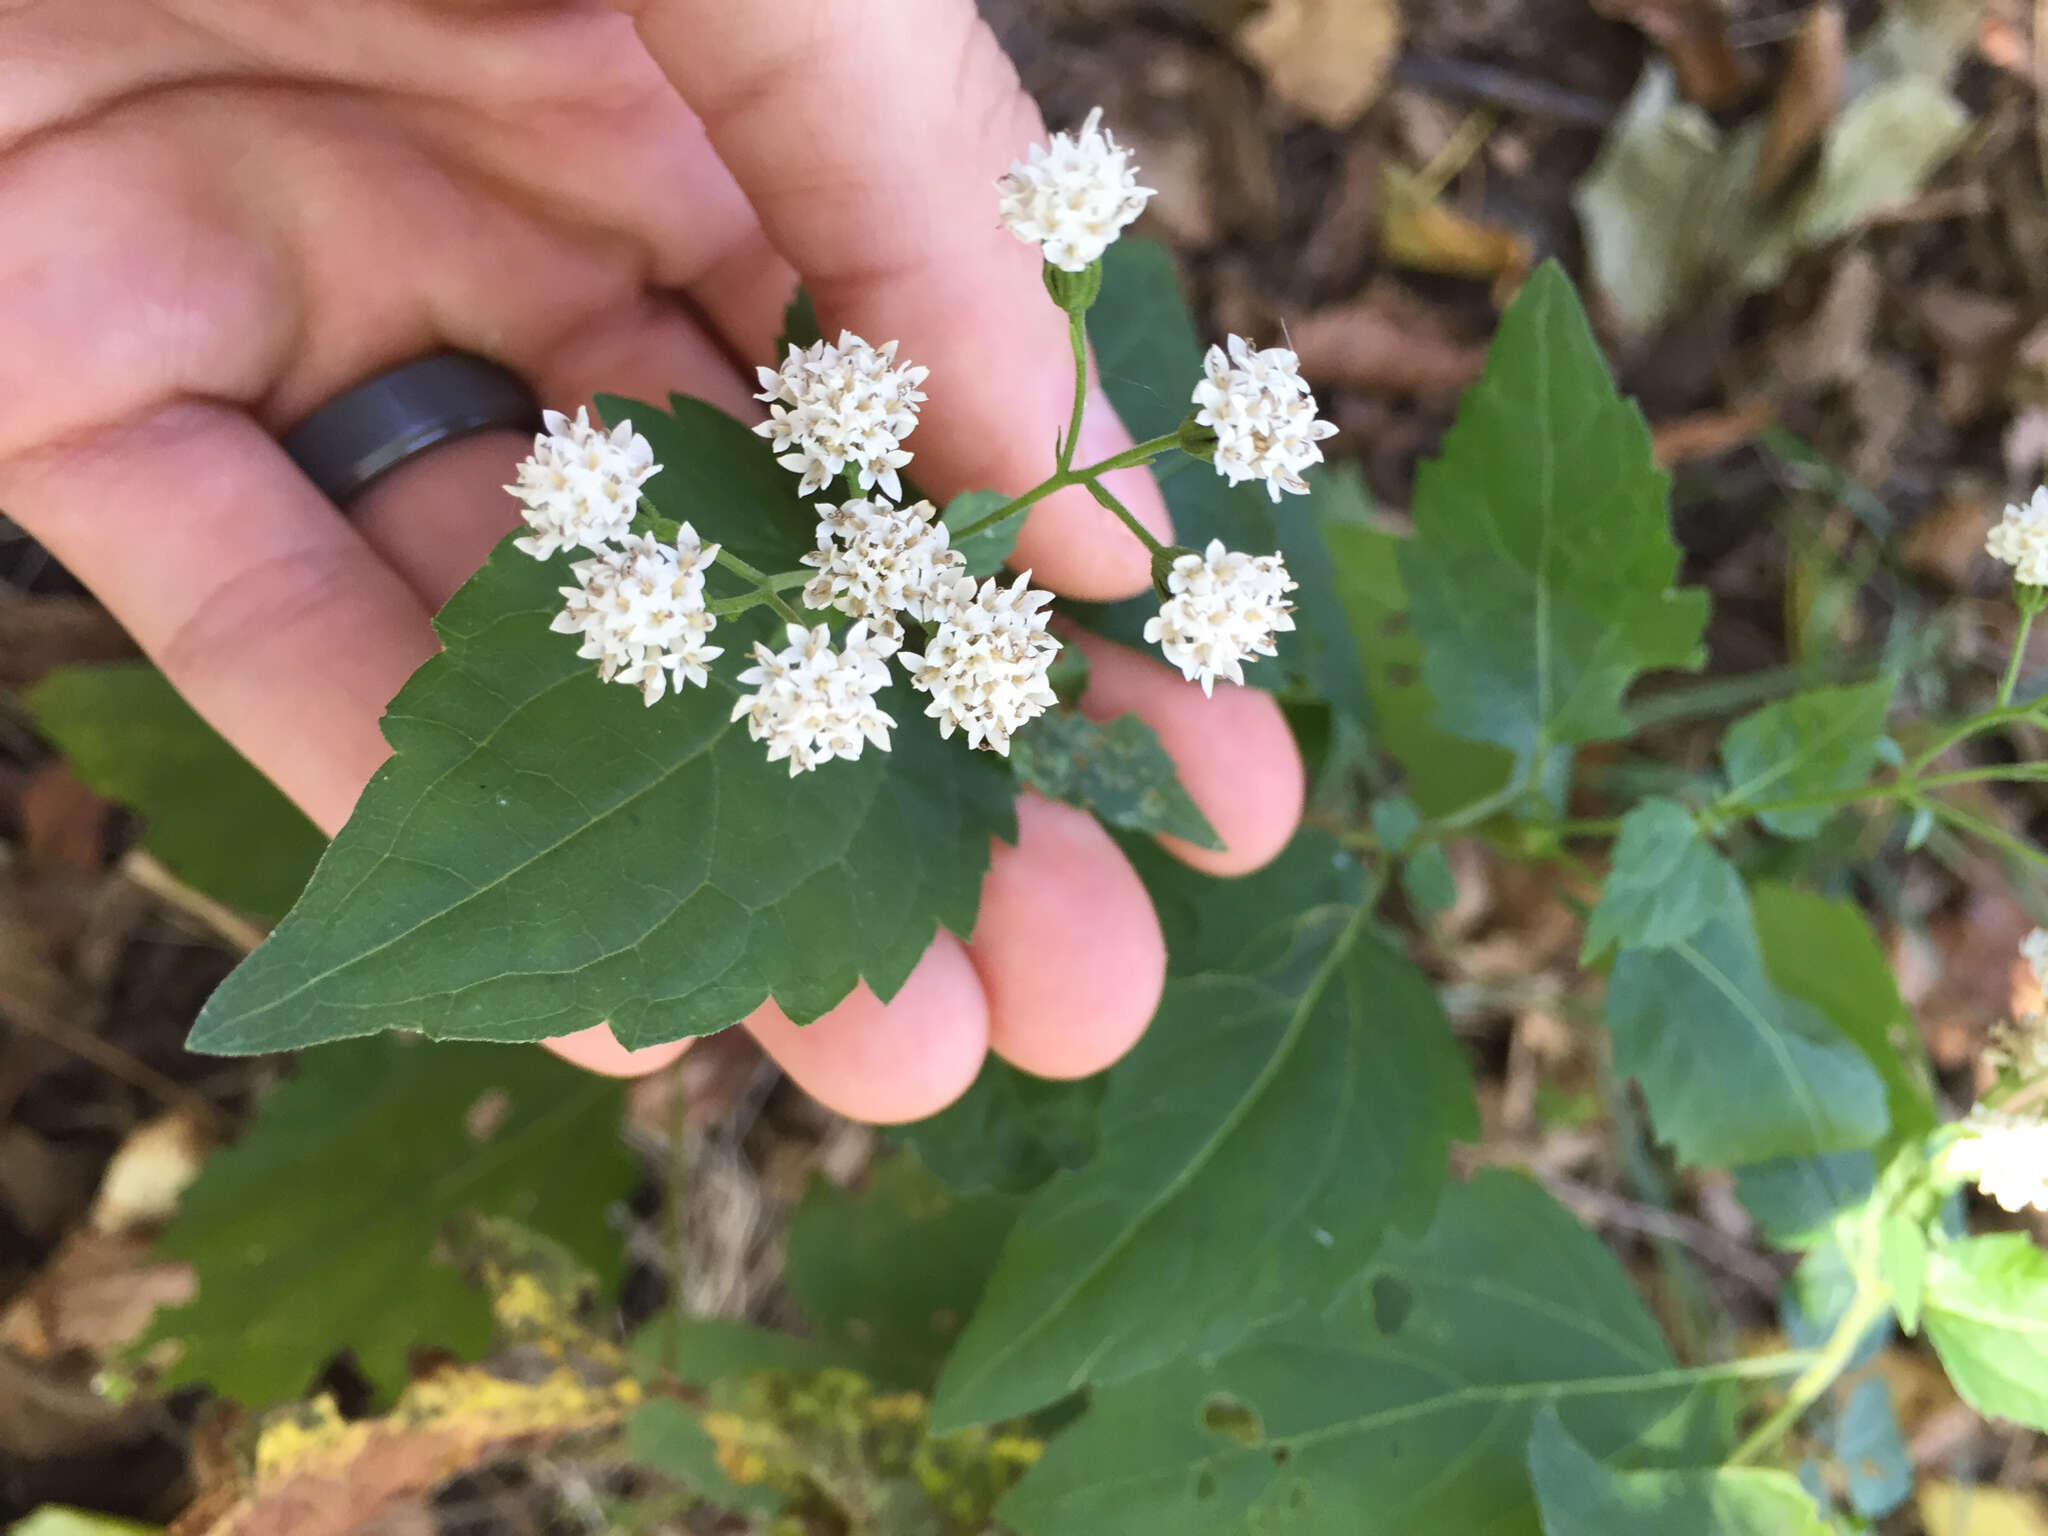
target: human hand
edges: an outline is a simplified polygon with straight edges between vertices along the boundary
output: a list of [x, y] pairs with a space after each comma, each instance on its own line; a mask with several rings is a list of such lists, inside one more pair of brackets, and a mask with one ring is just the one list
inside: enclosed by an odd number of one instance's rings
[[[402, 361], [450, 346], [493, 356], [569, 409], [595, 391], [696, 394], [752, 422], [750, 364], [767, 360], [799, 273], [827, 324], [890, 340], [932, 371], [918, 444], [918, 480], [934, 495], [1032, 485], [1068, 412], [1073, 380], [1063, 318], [1040, 292], [1039, 257], [997, 222], [993, 181], [1044, 129], [970, 0], [645, 1], [627, 15], [567, 0], [517, 7], [396, 0], [306, 10], [249, 0], [44, 0], [0, 18], [0, 503], [101, 597], [200, 712], [330, 832], [389, 750], [376, 727], [383, 705], [435, 646], [428, 620], [517, 519], [501, 488], [528, 441], [485, 433], [415, 459], [370, 488], [343, 518], [286, 459], [274, 439], [330, 397]], [[1026, 796], [1017, 847], [996, 846], [972, 943], [942, 933], [889, 1005], [862, 991], [801, 1031], [769, 1003], [744, 1022], [796, 1081], [835, 1110], [897, 1121], [933, 1113], [967, 1086], [989, 1047], [1031, 1073], [1082, 1076], [1128, 1050], [1155, 1009], [1165, 965], [1159, 927], [1134, 872], [1092, 817]], [[1255, 868], [1286, 842], [1302, 803], [1302, 771], [1279, 711], [1265, 693], [1226, 687], [1211, 701], [1158, 661], [1091, 640], [1090, 714], [1139, 713], [1155, 727], [1227, 851], [1174, 850], [1218, 874]], [[1081, 599], [1124, 597], [1148, 584], [1144, 551], [1078, 488], [1035, 507], [1015, 555], [1041, 585]], [[601, 1027], [550, 1044], [596, 1071], [646, 1071], [673, 1058], [682, 1043], [628, 1054]], [[1128, 442], [1098, 396], [1078, 456], [1098, 460]], [[1129, 471], [1117, 493], [1161, 533], [1167, 517], [1147, 474]]]

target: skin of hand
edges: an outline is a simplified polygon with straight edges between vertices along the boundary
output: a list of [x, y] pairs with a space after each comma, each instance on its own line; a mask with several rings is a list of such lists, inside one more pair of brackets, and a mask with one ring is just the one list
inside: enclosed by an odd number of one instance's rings
[[[281, 454], [275, 437], [343, 389], [426, 352], [455, 346], [497, 358], [566, 409], [601, 389], [656, 399], [675, 389], [755, 421], [750, 364], [767, 359], [800, 274], [827, 325], [886, 340], [932, 370], [913, 472], [938, 497], [981, 486], [1014, 493], [1042, 478], [1072, 397], [1064, 318], [1042, 294], [1038, 254], [1000, 227], [992, 182], [1045, 130], [971, 0], [652, 0], [616, 7], [565, 0], [356, 0], [330, 7], [259, 0], [17, 0], [0, 13], [0, 504], [99, 595], [198, 710], [330, 833], [389, 750], [377, 727], [383, 705], [436, 646], [428, 619], [517, 520], [503, 486], [530, 441], [487, 433], [421, 456], [370, 488], [345, 520]], [[1132, 868], [1090, 816], [1026, 796], [1017, 846], [996, 845], [972, 942], [943, 933], [888, 1005], [863, 990], [801, 1031], [768, 1003], [744, 1022], [798, 1083], [839, 1112], [881, 1122], [924, 1117], [965, 1090], [988, 1050], [1045, 1077], [1085, 1076], [1125, 1053], [1155, 1011], [1166, 963], [1159, 926]], [[1285, 844], [1302, 806], [1302, 769], [1279, 711], [1263, 692], [1224, 687], [1211, 702], [1157, 659], [1083, 638], [1094, 668], [1083, 709], [1104, 719], [1132, 710], [1152, 723], [1228, 850], [1173, 849], [1191, 864], [1223, 875], [1256, 868]], [[1035, 508], [1016, 553], [1039, 584], [1081, 599], [1121, 598], [1147, 585], [1143, 550], [1078, 488]], [[602, 1027], [549, 1044], [598, 1072], [644, 1072], [674, 1059], [682, 1043], [627, 1054]], [[1098, 391], [1076, 461], [1091, 462], [1129, 443]], [[1145, 471], [1111, 483], [1162, 536], [1167, 513]]]

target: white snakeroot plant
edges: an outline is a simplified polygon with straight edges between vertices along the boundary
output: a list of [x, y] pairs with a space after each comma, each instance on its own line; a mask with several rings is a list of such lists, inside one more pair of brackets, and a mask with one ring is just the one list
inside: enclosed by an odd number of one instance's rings
[[893, 718], [876, 706], [876, 695], [890, 682], [886, 660], [894, 646], [870, 637], [866, 622], [856, 622], [847, 632], [844, 646], [835, 650], [828, 626], [788, 625], [786, 646], [779, 653], [758, 642], [753, 650], [755, 665], [738, 674], [738, 682], [755, 690], [737, 700], [732, 719], [746, 719], [751, 739], [766, 743], [769, 762], [787, 760], [791, 777], [837, 758], [858, 759], [868, 742], [887, 752]]
[[878, 488], [893, 501], [903, 499], [899, 471], [913, 456], [900, 445], [916, 427], [918, 408], [926, 397], [920, 389], [930, 370], [896, 362], [898, 343], [892, 340], [879, 348], [844, 330], [836, 344], [821, 340], [806, 348], [791, 347], [780, 369], [758, 368], [762, 391], [754, 398], [770, 403], [771, 417], [754, 430], [771, 441], [781, 464], [802, 476], [798, 494], [811, 495], [854, 466], [860, 490]]
[[599, 552], [628, 535], [639, 501], [641, 487], [658, 470], [649, 443], [624, 420], [608, 433], [590, 424], [585, 408], [579, 407], [573, 420], [554, 410], [543, 412], [545, 431], [537, 436], [533, 453], [517, 467], [515, 484], [504, 488], [521, 503], [524, 520], [535, 531], [514, 541], [517, 548], [535, 558], [546, 560], [565, 547]]
[[1195, 423], [1215, 433], [1213, 466], [1234, 485], [1250, 479], [1264, 482], [1275, 504], [1285, 491], [1303, 495], [1308, 489], [1302, 471], [1324, 460], [1318, 444], [1338, 431], [1334, 424], [1318, 417], [1315, 398], [1300, 375], [1298, 355], [1284, 348], [1255, 349], [1243, 336], [1231, 335], [1226, 348], [1211, 346], [1204, 359], [1205, 378], [1194, 388]]
[[1990, 530], [1986, 539], [1986, 550], [1996, 559], [2013, 567], [2015, 581], [2024, 586], [2048, 586], [2048, 487], [2037, 488], [2028, 502], [2007, 505], [2001, 521]]
[[1081, 273], [1099, 260], [1124, 229], [1139, 216], [1155, 190], [1140, 186], [1127, 149], [1119, 147], [1110, 133], [1101, 128], [1102, 108], [1096, 107], [1075, 134], [1054, 133], [1049, 147], [1036, 145], [997, 182], [1003, 223], [1021, 242], [1040, 245], [1045, 263], [1067, 273]]
[[644, 534], [571, 567], [578, 585], [560, 588], [567, 604], [550, 625], [555, 631], [583, 635], [579, 656], [598, 660], [601, 679], [638, 686], [651, 707], [669, 686], [708, 685], [707, 664], [724, 652], [706, 642], [716, 622], [705, 606], [705, 574], [719, 554], [718, 545], [703, 545], [691, 525], [683, 523], [672, 547]]
[[1944, 1162], [1950, 1174], [1974, 1183], [1985, 1196], [2013, 1214], [2031, 1207], [2048, 1214], [2048, 1121], [2009, 1114], [1979, 1104], [1960, 1125], [1961, 1135], [1945, 1153]]
[[988, 745], [1007, 757], [1012, 733], [1057, 702], [1047, 673], [1061, 646], [1046, 630], [1052, 593], [1030, 588], [1028, 570], [1006, 588], [992, 577], [978, 585], [970, 578], [959, 578], [949, 594], [937, 626], [922, 653], [904, 652], [900, 659], [915, 687], [933, 696], [925, 713], [937, 719], [942, 737], [950, 737], [956, 728], [964, 732], [971, 746]]
[[1204, 554], [1184, 553], [1173, 560], [1166, 579], [1170, 595], [1144, 627], [1145, 641], [1158, 645], [1166, 659], [1210, 696], [1219, 677], [1242, 685], [1244, 662], [1275, 655], [1275, 634], [1295, 629], [1286, 593], [1296, 589], [1279, 554], [1255, 557], [1227, 550], [1220, 540], [1212, 540]]
[[949, 547], [949, 533], [928, 500], [899, 508], [886, 501], [854, 499], [838, 505], [819, 505], [818, 548], [801, 561], [819, 572], [803, 589], [804, 604], [813, 609], [835, 608], [849, 617], [868, 620], [872, 633], [899, 642], [903, 635], [899, 613], [923, 625], [937, 619], [943, 598], [966, 567], [963, 557]]

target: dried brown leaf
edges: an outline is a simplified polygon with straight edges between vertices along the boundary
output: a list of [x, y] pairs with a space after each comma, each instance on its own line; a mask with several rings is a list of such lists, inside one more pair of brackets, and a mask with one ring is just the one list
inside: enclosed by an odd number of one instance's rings
[[1653, 450], [1659, 465], [1667, 468], [1716, 457], [1751, 440], [1775, 419], [1774, 407], [1768, 397], [1756, 396], [1725, 409], [1701, 412], [1653, 425]]
[[1534, 257], [1528, 243], [1518, 232], [1475, 220], [1447, 205], [1415, 175], [1395, 166], [1387, 166], [1382, 175], [1379, 211], [1379, 240], [1382, 254], [1390, 261], [1412, 269], [1490, 280], [1497, 299], [1505, 300], [1527, 273]]
[[107, 1236], [86, 1227], [72, 1233], [0, 1317], [0, 1344], [31, 1360], [46, 1360], [80, 1352], [101, 1361], [142, 1333], [156, 1309], [187, 1304], [196, 1293], [196, 1280], [190, 1265], [151, 1262], [147, 1239]]
[[1273, 94], [1315, 121], [1332, 128], [1349, 127], [1377, 100], [1384, 88], [1402, 40], [1402, 20], [1397, 0], [1272, 0], [1263, 12], [1246, 21], [1236, 33], [1237, 48], [1258, 67]]

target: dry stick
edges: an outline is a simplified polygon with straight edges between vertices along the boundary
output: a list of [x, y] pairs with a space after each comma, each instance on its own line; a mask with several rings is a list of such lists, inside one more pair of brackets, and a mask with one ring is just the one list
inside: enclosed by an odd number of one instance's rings
[[118, 873], [164, 905], [189, 918], [239, 952], [247, 955], [262, 943], [268, 932], [223, 904], [185, 884], [146, 851], [133, 848], [119, 862]]
[[217, 1134], [224, 1130], [219, 1112], [205, 1098], [157, 1070], [124, 1049], [43, 1008], [0, 980], [0, 1013], [25, 1030], [56, 1045], [168, 1105], [185, 1108], [199, 1118], [204, 1126]]

